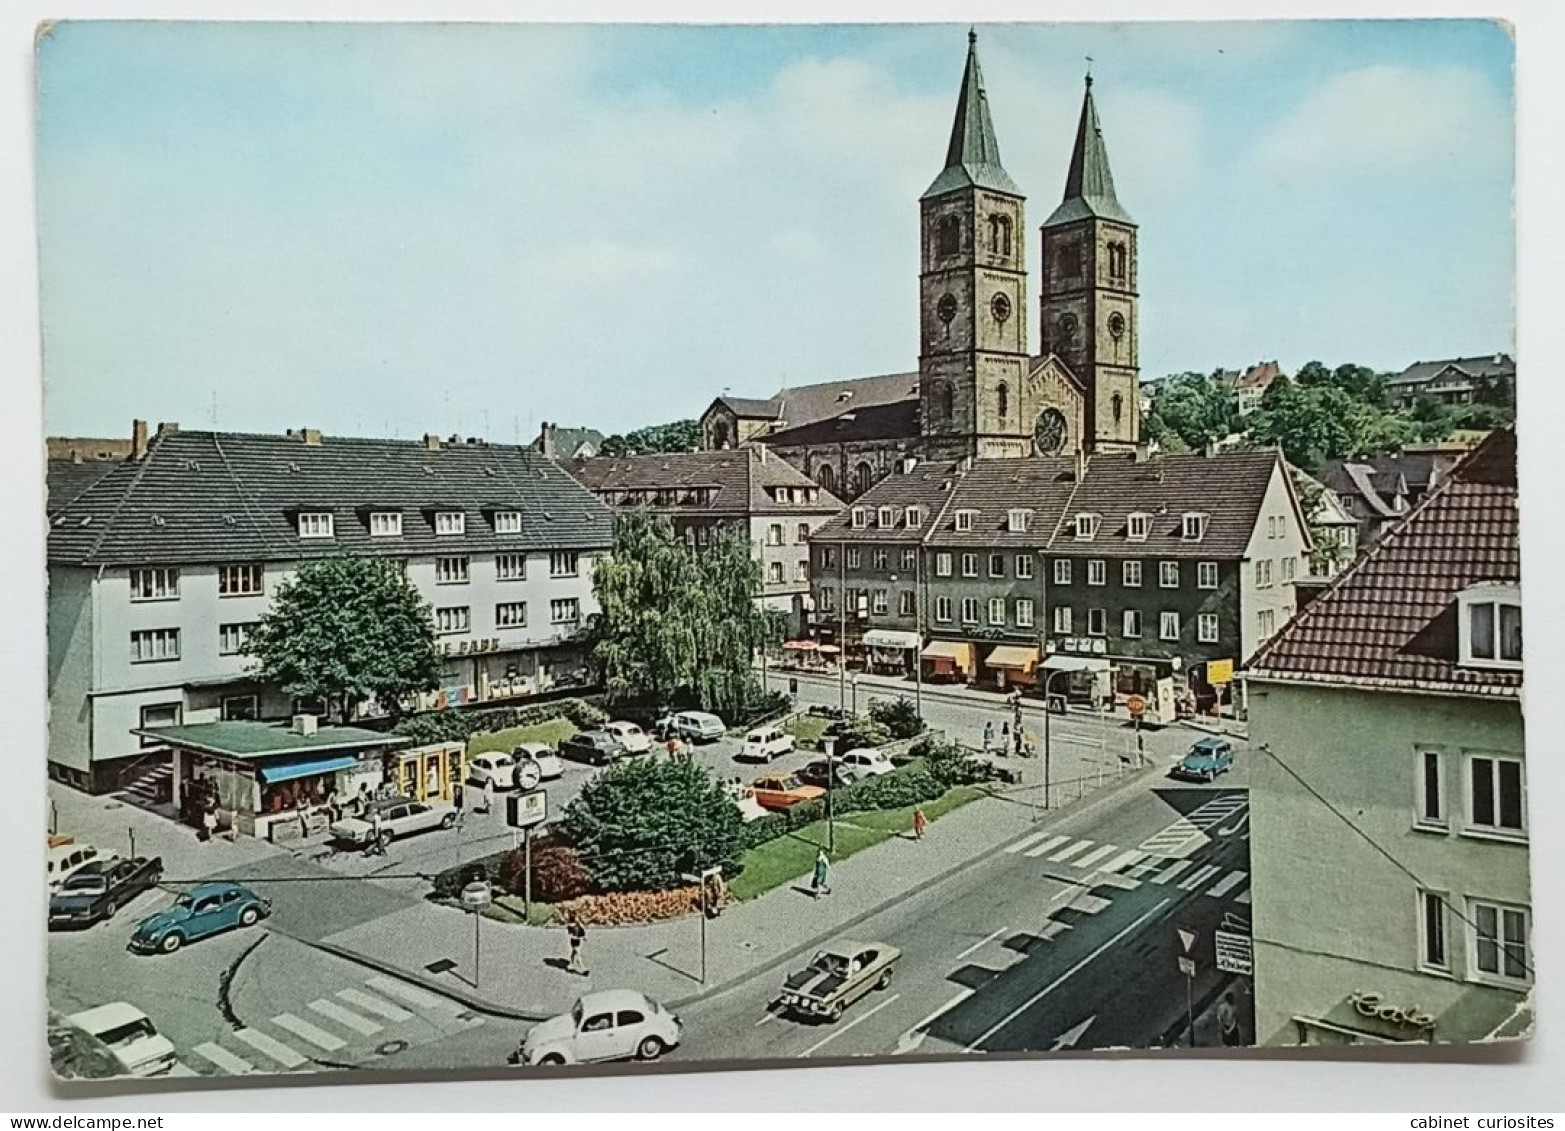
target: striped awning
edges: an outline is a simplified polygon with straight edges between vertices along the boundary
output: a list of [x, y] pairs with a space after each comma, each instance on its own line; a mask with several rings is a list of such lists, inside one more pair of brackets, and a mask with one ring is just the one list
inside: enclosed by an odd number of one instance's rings
[[965, 672], [973, 668], [973, 647], [971, 643], [961, 641], [933, 640], [923, 649], [922, 656], [927, 659], [948, 661]]
[[1037, 665], [1039, 653], [1037, 648], [1013, 645], [1002, 645], [992, 648], [985, 661], [990, 668], [1003, 668], [1030, 671]]

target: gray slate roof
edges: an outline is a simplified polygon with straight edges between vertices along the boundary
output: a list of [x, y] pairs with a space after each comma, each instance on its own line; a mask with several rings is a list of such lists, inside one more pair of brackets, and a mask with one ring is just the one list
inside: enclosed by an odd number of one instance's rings
[[[692, 504], [650, 509], [733, 517], [755, 514], [812, 514], [837, 512], [842, 502], [779, 456], [766, 453], [757, 444], [731, 450], [649, 454], [627, 457], [600, 457], [574, 461], [564, 466], [591, 491], [697, 487], [715, 487], [715, 497], [709, 505]], [[769, 487], [807, 487], [819, 491], [815, 504], [777, 503], [768, 494]]]
[[969, 32], [969, 45], [945, 167], [922, 196], [926, 199], [974, 187], [1022, 196], [1021, 191], [1002, 166], [976, 50], [976, 33]]
[[1062, 202], [1042, 225], [1047, 228], [1092, 218], [1103, 218], [1130, 225], [1135, 223], [1117, 199], [1105, 143], [1092, 95], [1092, 80], [1088, 75], [1079, 124]]
[[1447, 368], [1454, 368], [1474, 377], [1515, 377], [1516, 369], [1514, 360], [1506, 354], [1493, 354], [1480, 356], [1416, 362], [1399, 374], [1386, 378], [1386, 386], [1426, 385]]
[[[391, 556], [422, 556], [451, 549], [460, 552], [607, 548], [613, 544], [610, 512], [554, 462], [528, 447], [471, 444], [445, 445], [431, 452], [422, 442], [326, 436], [318, 446], [290, 436], [185, 431], [155, 435], [144, 460], [120, 463], [84, 491], [73, 493], [78, 473], [52, 462], [49, 469], [49, 561], [54, 564], [115, 565], [297, 560], [348, 551]], [[295, 528], [299, 510], [325, 510], [334, 514], [334, 539], [300, 539]], [[371, 509], [402, 512], [402, 536], [370, 538], [368, 524]], [[434, 509], [459, 509], [466, 515], [463, 537], [434, 535]], [[492, 519], [493, 510], [518, 510], [522, 516], [521, 534], [496, 534]]]
[[779, 409], [775, 398], [766, 400], [753, 398], [746, 398], [724, 395], [716, 398], [717, 402], [727, 407], [739, 418], [772, 420], [777, 418]]

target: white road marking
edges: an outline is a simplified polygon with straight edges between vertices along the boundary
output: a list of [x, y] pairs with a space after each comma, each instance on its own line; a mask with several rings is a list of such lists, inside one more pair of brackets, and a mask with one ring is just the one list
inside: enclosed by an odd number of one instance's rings
[[200, 1074], [181, 1061], [176, 1060], [168, 1073], [170, 1077], [184, 1078], [182, 1077], [198, 1077]]
[[289, 1068], [295, 1068], [307, 1063], [308, 1058], [300, 1054], [291, 1047], [258, 1030], [242, 1028], [234, 1031], [234, 1036], [267, 1056]]
[[1093, 842], [1089, 840], [1083, 840], [1062, 849], [1049, 857], [1050, 862], [1062, 862], [1092, 846]]
[[955, 961], [961, 961], [1006, 932], [1009, 927], [1001, 927], [978, 942], [967, 948], [955, 956]]
[[1193, 891], [1220, 873], [1222, 869], [1217, 866], [1207, 865], [1201, 867], [1189, 875], [1178, 885], [1181, 890]]
[[1207, 894], [1218, 898], [1245, 880], [1247, 873], [1243, 871], [1232, 871], [1228, 875], [1208, 889]]
[[356, 989], [349, 988], [337, 991], [336, 996], [366, 1011], [393, 1021], [402, 1021], [411, 1018], [413, 1014], [399, 1007]]
[[347, 1042], [291, 1013], [284, 1013], [273, 1017], [272, 1023], [291, 1032], [322, 1049], [333, 1051], [343, 1048]]
[[1083, 958], [1056, 979], [1011, 1012], [967, 1046], [967, 1051], [973, 1051], [1102, 954], [1138, 928], [1172, 901], [1171, 897], [1161, 901]]
[[1125, 867], [1143, 859], [1148, 854], [1138, 849], [1129, 849], [1103, 866], [1103, 871], [1114, 873], [1120, 872]]
[[191, 1051], [214, 1064], [226, 1073], [236, 1075], [249, 1074], [256, 1071], [255, 1066], [249, 1062], [231, 1053], [216, 1043], [208, 1042], [194, 1047]]
[[1244, 892], [1235, 898], [1233, 902], [1244, 904], [1251, 904], [1251, 896], [1250, 889], [1246, 888]]
[[1089, 894], [1082, 894], [1070, 903], [1070, 908], [1084, 914], [1095, 915], [1100, 913], [1111, 905], [1111, 900]]
[[833, 1032], [809, 1048], [798, 1054], [799, 1058], [809, 1057], [815, 1052], [899, 999], [900, 994], [893, 994], [871, 1009], [859, 1015], [852, 1021]]
[[1058, 920], [1051, 920], [1038, 935], [1041, 940], [1048, 941], [1070, 929], [1070, 925]]
[[768, 1011], [762, 1018], [755, 1023], [754, 1027], [759, 1027], [768, 1023], [776, 1019], [776, 1014]]
[[1050, 835], [1049, 829], [1032, 833], [1014, 842], [1003, 849], [1004, 853], [1013, 854], [1018, 853], [1028, 846]]
[[382, 976], [367, 978], [367, 984], [384, 994], [421, 1008], [436, 1010], [452, 1014], [462, 1012], [462, 1008], [446, 1000], [391, 978]]
[[937, 1020], [976, 992], [974, 988], [967, 988], [960, 991], [948, 1001], [912, 1027], [899, 1038], [894, 1055], [900, 1055], [914, 1050], [922, 1044], [927, 1028]]
[[1071, 839], [1067, 836], [1054, 836], [1024, 854], [1028, 857], [1033, 858], [1041, 856], [1057, 848]]
[[1075, 867], [1089, 868], [1097, 862], [1119, 851], [1119, 846], [1110, 844], [1101, 847], [1073, 862]]
[[1162, 884], [1170, 883], [1173, 878], [1191, 866], [1193, 862], [1186, 859], [1176, 860], [1157, 875], [1150, 878], [1149, 883]]
[[383, 1026], [351, 1011], [328, 999], [322, 998], [310, 1003], [309, 1008], [365, 1036], [373, 1035], [381, 1031]]

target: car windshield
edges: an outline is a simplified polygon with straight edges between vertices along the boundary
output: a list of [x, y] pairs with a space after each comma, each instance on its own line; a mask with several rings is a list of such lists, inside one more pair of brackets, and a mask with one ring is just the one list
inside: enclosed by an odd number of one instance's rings
[[193, 900], [189, 894], [182, 894], [176, 900], [174, 906], [181, 909], [189, 910], [193, 905]]
[[811, 969], [831, 975], [840, 975], [846, 970], [846, 961], [840, 956], [826, 952], [818, 952], [811, 963]]
[[96, 1035], [102, 1042], [111, 1047], [122, 1047], [140, 1039], [155, 1037], [157, 1032], [148, 1019], [142, 1018], [104, 1031]]
[[796, 776], [791, 776], [780, 780], [780, 788], [787, 790], [799, 789], [802, 783]]
[[78, 874], [68, 879], [64, 885], [64, 889], [71, 892], [100, 893], [107, 889], [107, 877], [100, 873], [92, 874]]

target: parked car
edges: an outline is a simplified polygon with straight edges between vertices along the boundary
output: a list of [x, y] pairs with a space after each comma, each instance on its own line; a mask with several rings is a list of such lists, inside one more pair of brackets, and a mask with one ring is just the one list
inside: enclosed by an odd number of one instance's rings
[[470, 759], [468, 765], [468, 783], [481, 788], [491, 783], [495, 789], [507, 789], [512, 787], [515, 769], [514, 759], [509, 754], [502, 752], [491, 752], [478, 755]]
[[824, 946], [804, 969], [788, 976], [777, 1002], [784, 1011], [809, 1018], [835, 1022], [841, 1017], [846, 1007], [873, 990], [883, 990], [891, 984], [895, 963], [899, 960], [901, 952], [889, 944], [839, 939]]
[[682, 1024], [679, 1018], [638, 991], [621, 989], [592, 992], [582, 996], [570, 1011], [541, 1022], [529, 1030], [516, 1051], [509, 1058], [509, 1063], [527, 1065], [560, 1065], [634, 1059], [654, 1060], [681, 1042]]
[[609, 722], [603, 729], [617, 740], [628, 754], [635, 755], [646, 753], [652, 748], [652, 738], [635, 723], [621, 720]]
[[598, 765], [606, 765], [624, 756], [625, 750], [614, 737], [604, 730], [579, 732], [559, 744], [558, 753], [562, 757]]
[[102, 854], [91, 844], [80, 844], [72, 842], [50, 846], [47, 853], [46, 873], [49, 893], [57, 892], [65, 880], [85, 865], [99, 859]]
[[237, 927], [250, 927], [271, 913], [271, 903], [240, 884], [229, 882], [213, 882], [196, 885], [180, 896], [172, 906], [147, 916], [136, 926], [128, 948], [138, 953], [173, 953], [186, 943]]
[[840, 755], [836, 760], [844, 775], [850, 781], [858, 781], [867, 778], [891, 773], [896, 767], [889, 756], [882, 751], [872, 748], [858, 748]]
[[[396, 839], [437, 828], [448, 829], [454, 826], [458, 815], [454, 805], [433, 799], [421, 802], [405, 798], [392, 798], [374, 803], [373, 811], [379, 815], [379, 834], [382, 844], [388, 844]], [[376, 834], [375, 825], [370, 815], [345, 817], [329, 826], [329, 834], [338, 841], [358, 846], [368, 846]]]
[[115, 1002], [98, 1006], [66, 1017], [68, 1024], [88, 1034], [108, 1048], [117, 1064], [126, 1074], [143, 1077], [161, 1075], [169, 1072], [176, 1063], [175, 1045], [157, 1031], [151, 1020], [139, 1009], [125, 1002]]
[[654, 732], [661, 740], [676, 736], [693, 743], [711, 742], [721, 738], [726, 734], [726, 725], [721, 718], [711, 713], [698, 711], [676, 712], [659, 720], [654, 725]]
[[514, 762], [518, 764], [530, 758], [539, 765], [540, 780], [552, 780], [560, 778], [563, 774], [563, 767], [558, 753], [545, 742], [524, 742], [513, 748], [512, 755]]
[[126, 859], [113, 857], [91, 861], [76, 870], [49, 900], [49, 926], [89, 926], [103, 919], [113, 918], [119, 909], [158, 883], [164, 870], [161, 858], [148, 859], [141, 857]]
[[736, 757], [751, 760], [769, 762], [777, 757], [791, 752], [795, 747], [795, 737], [776, 725], [766, 725], [752, 729], [746, 734], [740, 751]]
[[1177, 765], [1170, 772], [1170, 776], [1186, 780], [1205, 782], [1215, 781], [1216, 777], [1232, 768], [1234, 754], [1232, 743], [1226, 739], [1217, 737], [1207, 737], [1196, 742]]
[[808, 785], [827, 788], [829, 773], [831, 778], [831, 788], [841, 788], [851, 784], [853, 779], [846, 775], [842, 766], [823, 758], [812, 761], [796, 772], [797, 779]]
[[767, 810], [783, 810], [800, 803], [823, 797], [826, 791], [822, 788], [804, 783], [795, 775], [767, 775], [756, 779], [751, 785], [756, 802]]

